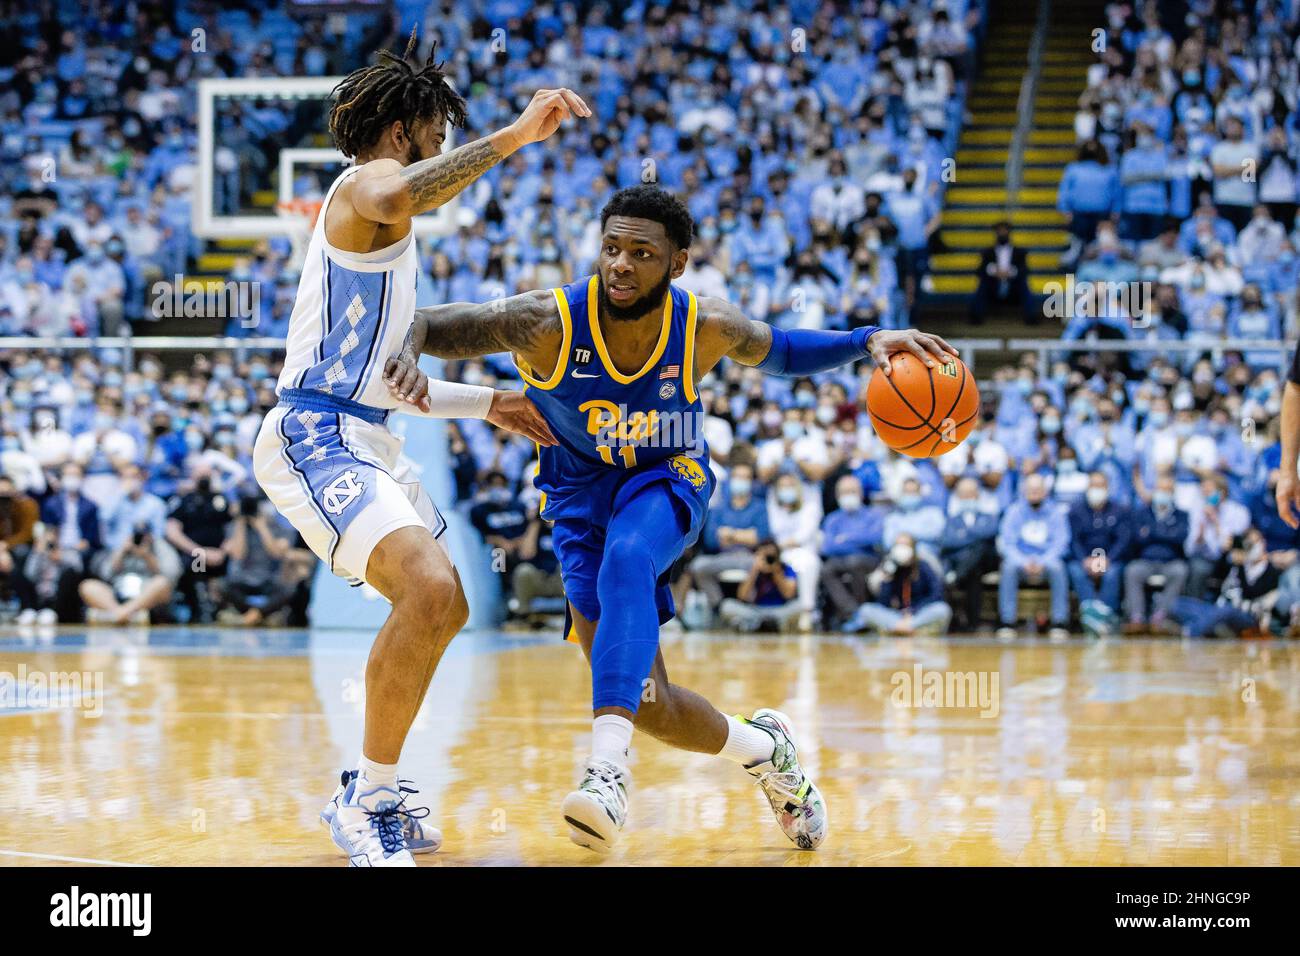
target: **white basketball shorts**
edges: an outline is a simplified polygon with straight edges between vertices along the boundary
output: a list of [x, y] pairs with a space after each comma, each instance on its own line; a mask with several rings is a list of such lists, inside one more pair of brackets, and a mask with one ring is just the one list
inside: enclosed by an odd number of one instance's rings
[[384, 537], [405, 526], [427, 527], [445, 550], [446, 522], [401, 454], [404, 440], [382, 424], [374, 424], [343, 412], [308, 410], [280, 405], [270, 411], [262, 425], [254, 447], [253, 461], [256, 478], [274, 506], [297, 529], [311, 549], [336, 573], [355, 585], [365, 582], [370, 553]]

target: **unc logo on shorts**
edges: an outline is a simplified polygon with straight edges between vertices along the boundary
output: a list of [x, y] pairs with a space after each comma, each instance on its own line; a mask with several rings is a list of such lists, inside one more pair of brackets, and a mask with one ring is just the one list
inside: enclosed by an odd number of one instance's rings
[[323, 489], [321, 497], [322, 503], [326, 511], [334, 515], [339, 515], [361, 495], [365, 487], [364, 483], [359, 481], [356, 471], [348, 471], [338, 477]]
[[706, 482], [706, 476], [700, 463], [688, 455], [678, 454], [668, 460], [668, 465], [676, 476], [690, 483], [694, 491], [703, 488]]

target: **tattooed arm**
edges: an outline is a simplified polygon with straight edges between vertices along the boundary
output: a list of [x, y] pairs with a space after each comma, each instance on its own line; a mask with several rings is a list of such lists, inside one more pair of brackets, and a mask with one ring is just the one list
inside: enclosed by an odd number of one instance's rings
[[446, 359], [463, 359], [501, 352], [512, 352], [540, 374], [555, 369], [564, 332], [553, 293], [545, 290], [537, 290], [508, 298], [482, 303], [454, 303], [418, 309], [401, 351], [387, 360], [384, 375], [394, 396], [408, 401], [422, 393], [424, 378], [418, 367], [419, 355], [427, 354]]
[[446, 359], [463, 359], [501, 352], [513, 352], [535, 369], [553, 368], [559, 357], [558, 351], [562, 336], [562, 325], [554, 295], [548, 290], [537, 290], [485, 303], [453, 303], [417, 309], [413, 326], [403, 353], [412, 356], [427, 354]]
[[491, 168], [525, 145], [549, 138], [563, 120], [575, 114], [581, 117], [591, 116], [591, 111], [578, 95], [567, 89], [538, 90], [520, 117], [509, 126], [453, 150], [404, 166], [393, 160], [384, 160], [385, 167], [375, 175], [357, 180], [351, 190], [352, 204], [363, 218], [377, 223], [396, 224], [443, 205], [470, 185]]
[[[541, 413], [522, 392], [432, 381], [419, 368], [419, 355], [428, 354], [447, 359], [461, 359], [510, 350], [535, 369], [553, 369], [558, 360], [563, 330], [555, 298], [550, 291], [535, 291], [483, 304], [457, 303], [417, 309], [401, 351], [385, 361], [385, 381], [394, 397], [436, 417], [467, 417], [460, 412], [473, 399], [476, 410], [468, 417], [482, 417], [491, 423], [524, 436], [545, 446], [556, 442]], [[484, 405], [486, 393], [491, 392], [490, 404]]]

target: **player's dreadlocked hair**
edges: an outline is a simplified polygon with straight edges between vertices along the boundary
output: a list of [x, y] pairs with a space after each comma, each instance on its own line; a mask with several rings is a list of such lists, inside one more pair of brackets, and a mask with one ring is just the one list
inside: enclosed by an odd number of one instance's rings
[[441, 64], [434, 61], [435, 46], [422, 68], [413, 64], [417, 35], [413, 29], [403, 56], [399, 57], [387, 50], [377, 51], [378, 63], [356, 70], [344, 78], [333, 91], [329, 119], [329, 128], [338, 149], [352, 159], [374, 146], [388, 126], [400, 120], [409, 135], [413, 122], [443, 115], [454, 127], [463, 128], [466, 120], [466, 103], [449, 83]]

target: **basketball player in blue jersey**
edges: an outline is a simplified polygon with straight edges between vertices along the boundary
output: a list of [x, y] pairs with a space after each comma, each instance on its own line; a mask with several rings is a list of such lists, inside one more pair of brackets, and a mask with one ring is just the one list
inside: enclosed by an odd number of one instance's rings
[[465, 124], [465, 104], [430, 57], [423, 67], [411, 62], [415, 33], [402, 58], [383, 52], [376, 64], [348, 75], [334, 91], [329, 125], [338, 149], [356, 161], [335, 180], [323, 202], [306, 254], [277, 390], [280, 400], [261, 426], [254, 450], [254, 471], [265, 493], [332, 571], [357, 583], [368, 582], [393, 604], [390, 615], [375, 639], [367, 664], [364, 739], [357, 770], [343, 774], [343, 785], [321, 816], [353, 866], [414, 865], [411, 853], [435, 850], [442, 837], [405, 808], [396, 770], [402, 747], [444, 648], [467, 619], [468, 609], [458, 575], [439, 539], [446, 524], [401, 457], [402, 440], [387, 429], [388, 415], [400, 408], [438, 417], [480, 417], [549, 446], [554, 440], [538, 411], [523, 394], [427, 380], [421, 394], [391, 395], [382, 367], [412, 331], [418, 267], [411, 217], [438, 208], [516, 150], [547, 138], [571, 115], [591, 115], [583, 101], [569, 90], [541, 90], [512, 125], [442, 155], [445, 126]]
[[627, 753], [634, 725], [671, 746], [733, 759], [757, 779], [787, 836], [803, 849], [817, 848], [828, 831], [823, 798], [799, 763], [790, 719], [775, 709], [759, 709], [748, 719], [724, 716], [699, 694], [669, 683], [658, 641], [659, 626], [675, 613], [666, 577], [673, 563], [700, 534], [714, 482], [701, 427], [703, 415], [695, 384], [725, 357], [778, 375], [805, 376], [871, 356], [888, 371], [887, 355], [908, 349], [932, 367], [958, 354], [940, 338], [913, 330], [790, 331], [747, 319], [726, 300], [697, 297], [671, 284], [684, 270], [693, 233], [692, 217], [682, 201], [653, 186], [638, 186], [615, 193], [601, 213], [602, 239], [596, 274], [559, 289], [531, 292], [486, 304], [451, 304], [418, 310], [412, 339], [386, 367], [395, 395], [418, 393], [424, 386], [416, 364], [420, 351], [452, 360], [508, 350], [558, 443], [542, 447], [536, 485], [544, 494], [542, 516], [551, 522], [574, 634], [590, 661], [593, 687], [593, 742], [580, 786], [564, 800], [562, 810], [572, 841], [601, 852], [613, 845], [627, 817]]

